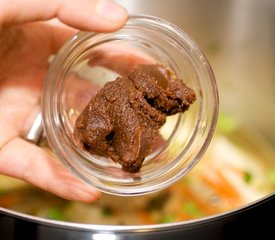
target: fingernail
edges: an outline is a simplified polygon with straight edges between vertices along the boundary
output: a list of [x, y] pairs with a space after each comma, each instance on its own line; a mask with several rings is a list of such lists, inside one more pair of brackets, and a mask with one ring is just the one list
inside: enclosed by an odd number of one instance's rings
[[110, 21], [119, 22], [123, 20], [126, 16], [127, 14], [124, 8], [117, 4], [109, 0], [105, 0], [103, 1], [99, 1], [99, 3], [96, 9], [96, 12], [102, 17]]
[[81, 182], [75, 182], [74, 184], [70, 185], [70, 192], [72, 195], [73, 199], [80, 201], [87, 202], [92, 202], [97, 200], [100, 198], [101, 194], [99, 191], [92, 187]]

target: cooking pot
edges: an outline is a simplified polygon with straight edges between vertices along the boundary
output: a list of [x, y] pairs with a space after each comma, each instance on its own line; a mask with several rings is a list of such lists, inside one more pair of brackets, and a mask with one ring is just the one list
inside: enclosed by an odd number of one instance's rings
[[134, 240], [169, 239], [190, 239], [194, 240], [201, 239], [209, 239], [213, 240], [228, 239], [248, 239], [259, 235], [263, 239], [268, 236], [272, 236], [274, 225], [273, 219], [275, 210], [275, 193], [256, 202], [235, 211], [199, 220], [172, 224], [135, 226], [118, 226], [96, 225], [91, 225], [67, 223], [45, 220], [20, 214], [8, 210], [0, 209], [0, 233], [1, 239], [9, 240], [26, 239], [30, 240], [34, 239], [45, 240], [53, 239], [84, 240], [123, 240], [130, 239]]
[[[212, 0], [198, 1], [164, 0], [136, 1], [116, 1], [123, 5], [133, 14], [147, 14], [163, 18], [177, 25], [190, 35], [198, 44], [205, 53], [213, 69], [218, 85], [220, 96], [220, 109], [230, 113], [258, 131], [274, 149], [275, 139], [275, 109], [273, 105], [275, 98], [274, 92], [275, 88], [275, 51], [274, 47], [275, 37], [275, 30], [273, 25], [275, 21], [275, 2], [271, 0], [218, 1]], [[258, 235], [264, 238], [273, 234], [274, 225], [273, 221], [275, 210], [275, 192], [232, 211], [195, 220], [167, 224], [132, 226], [115, 226], [79, 224], [48, 220], [19, 213], [6, 209], [0, 208], [0, 239], [8, 240], [12, 239], [89, 239], [93, 240], [162, 239], [233, 239], [254, 237]]]

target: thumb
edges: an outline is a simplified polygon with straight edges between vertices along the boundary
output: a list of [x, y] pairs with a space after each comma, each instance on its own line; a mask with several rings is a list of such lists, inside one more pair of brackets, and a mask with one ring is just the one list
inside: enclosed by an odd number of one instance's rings
[[81, 0], [77, 1], [73, 0], [20, 0], [14, 0], [11, 5], [10, 0], [0, 0], [0, 29], [4, 25], [23, 23], [34, 21], [42, 21], [57, 18], [62, 22], [70, 26], [81, 30], [106, 32], [115, 30], [121, 27], [127, 21], [127, 13], [125, 9], [117, 4], [110, 0]]

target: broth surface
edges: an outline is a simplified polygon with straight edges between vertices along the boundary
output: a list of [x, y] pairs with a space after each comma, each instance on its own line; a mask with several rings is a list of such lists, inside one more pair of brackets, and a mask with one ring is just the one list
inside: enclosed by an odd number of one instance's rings
[[99, 201], [88, 204], [65, 200], [21, 181], [0, 175], [0, 206], [20, 212], [49, 219], [82, 223], [99, 224], [131, 225], [167, 223], [195, 219], [228, 211], [252, 202], [267, 195], [275, 190], [275, 163], [271, 160], [272, 153], [262, 138], [252, 131], [244, 128], [234, 118], [222, 114], [219, 119], [218, 127], [210, 146], [205, 155], [193, 170], [175, 184], [167, 189], [156, 193], [143, 196], [131, 197], [122, 197], [103, 194]]

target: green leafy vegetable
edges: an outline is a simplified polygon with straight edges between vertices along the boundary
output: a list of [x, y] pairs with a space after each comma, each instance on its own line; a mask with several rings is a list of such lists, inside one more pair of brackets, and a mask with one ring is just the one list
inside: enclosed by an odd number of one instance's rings
[[113, 215], [114, 214], [114, 210], [109, 206], [104, 206], [102, 209], [102, 215], [106, 217], [109, 217]]
[[237, 129], [239, 124], [238, 123], [236, 119], [232, 116], [225, 113], [220, 113], [219, 116], [217, 124], [217, 129], [225, 133], [231, 133]]
[[49, 209], [47, 214], [47, 218], [54, 220], [59, 220], [63, 221], [66, 220], [66, 219], [63, 213], [62, 212], [61, 208], [57, 207], [52, 207], [54, 208]]
[[251, 172], [248, 171], [244, 171], [243, 178], [246, 183], [251, 183], [253, 177]]
[[202, 216], [203, 214], [201, 210], [198, 206], [198, 205], [191, 201], [188, 201], [184, 203], [183, 207], [183, 211], [189, 215], [191, 216], [198, 217]]
[[271, 169], [268, 173], [268, 177], [269, 181], [273, 184], [275, 184], [275, 169]]
[[171, 223], [175, 221], [175, 216], [171, 214], [168, 214], [164, 216], [160, 221], [160, 223]]

